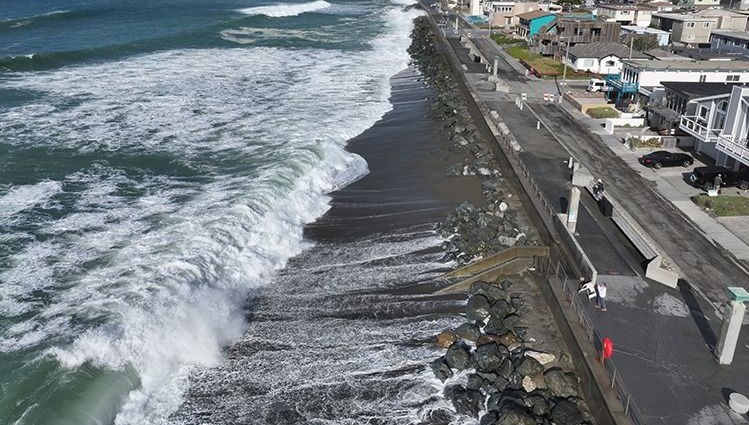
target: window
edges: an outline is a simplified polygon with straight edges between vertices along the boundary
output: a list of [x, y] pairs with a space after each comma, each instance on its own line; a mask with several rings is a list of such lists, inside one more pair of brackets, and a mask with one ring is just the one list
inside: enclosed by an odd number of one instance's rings
[[607, 60], [604, 65], [607, 67], [611, 67], [615, 66], [615, 61], [613, 60]]
[[718, 103], [716, 108], [715, 115], [711, 128], [716, 129], [723, 129], [724, 124], [726, 116], [728, 104], [728, 100], [723, 100]]
[[729, 82], [738, 82], [740, 77], [740, 75], [729, 75], [726, 77], [726, 81]]
[[706, 80], [706, 75], [700, 75], [699, 78], [699, 82], [705, 82]]
[[698, 116], [703, 119], [706, 119], [708, 115], [709, 109], [705, 106], [700, 104], [698, 112]]
[[686, 22], [686, 27], [690, 28], [694, 28], [695, 27], [695, 23], [693, 22], [688, 22], [687, 24]]
[[703, 27], [705, 28], [709, 28], [710, 26], [710, 22], [705, 22], [704, 24], [703, 22]]

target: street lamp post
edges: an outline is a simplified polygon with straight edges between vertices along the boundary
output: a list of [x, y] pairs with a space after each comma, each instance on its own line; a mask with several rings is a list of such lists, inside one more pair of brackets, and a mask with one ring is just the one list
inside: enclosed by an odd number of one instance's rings
[[563, 76], [563, 80], [562, 84], [565, 90], [566, 90], [567, 83], [566, 79], [567, 69], [567, 64], [569, 56], [569, 42], [565, 40], [565, 56], [563, 61], [564, 63]]

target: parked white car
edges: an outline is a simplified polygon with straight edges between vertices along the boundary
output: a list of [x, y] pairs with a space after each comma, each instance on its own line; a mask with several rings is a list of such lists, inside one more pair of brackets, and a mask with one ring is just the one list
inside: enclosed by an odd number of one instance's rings
[[591, 78], [589, 82], [587, 87], [587, 91], [592, 92], [597, 92], [601, 91], [605, 92], [611, 90], [611, 87], [606, 84], [608, 83], [604, 80], [595, 78]]

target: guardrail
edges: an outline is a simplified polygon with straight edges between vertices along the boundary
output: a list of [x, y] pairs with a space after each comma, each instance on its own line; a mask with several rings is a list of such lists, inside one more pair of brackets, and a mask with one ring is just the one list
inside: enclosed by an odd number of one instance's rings
[[[589, 341], [594, 347], [596, 352], [600, 353], [603, 345], [601, 335], [593, 325], [585, 310], [583, 303], [577, 295], [579, 283], [576, 279], [569, 279], [569, 276], [563, 266], [558, 269], [557, 276], [562, 283], [562, 289], [569, 299], [570, 305], [577, 315], [579, 325], [585, 332]], [[621, 401], [624, 408], [624, 412], [632, 421], [636, 425], [648, 425], [641, 413], [630, 392], [622, 380], [614, 361], [612, 359], [608, 359], [602, 362], [610, 380], [610, 388], [614, 390], [618, 399]]]

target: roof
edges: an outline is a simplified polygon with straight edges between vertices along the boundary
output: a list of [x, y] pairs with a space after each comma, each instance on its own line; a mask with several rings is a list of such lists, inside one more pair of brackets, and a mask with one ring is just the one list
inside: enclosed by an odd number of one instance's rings
[[727, 10], [717, 9], [705, 9], [695, 13], [696, 15], [703, 16], [727, 16], [736, 17], [740, 18], [745, 16], [745, 15], [731, 11]]
[[745, 40], [749, 40], [749, 32], [742, 31], [728, 30], [712, 30], [711, 34], [738, 39]]
[[622, 10], [655, 10], [655, 8], [649, 5], [645, 4], [632, 5], [616, 4], [600, 4], [597, 6], [599, 9]]
[[731, 93], [733, 87], [742, 84], [714, 82], [704, 82], [700, 83], [690, 82], [661, 82], [662, 85], [667, 88], [685, 95], [690, 99], [715, 96], [727, 94]]
[[692, 61], [693, 59], [675, 54], [669, 51], [662, 49], [658, 48], [654, 48], [646, 51], [643, 53], [649, 56], [659, 60], [681, 60]]
[[[630, 48], [623, 44], [615, 42], [595, 42], [593, 43], [578, 44], [569, 48], [569, 54], [578, 58], [603, 58], [612, 55], [622, 58], [629, 58]], [[649, 58], [644, 54], [635, 50], [632, 50], [632, 59], [640, 59]]]
[[554, 16], [554, 15], [548, 12], [543, 11], [539, 10], [535, 10], [537, 11], [528, 12], [516, 15], [518, 18], [526, 20], [530, 20], [546, 16]]
[[702, 16], [694, 14], [686, 14], [667, 12], [658, 12], [653, 14], [654, 17], [663, 18], [679, 21], [689, 21], [702, 22], [711, 21], [717, 18], [717, 16]]
[[632, 61], [625, 60], [624, 63], [633, 68], [644, 70], [668, 70], [691, 71], [704, 71], [741, 72], [749, 72], [749, 62], [741, 61], [695, 61], [673, 60]]
[[679, 49], [677, 48], [676, 50], [679, 55], [688, 57], [697, 60], [720, 61], [743, 60], [749, 60], [744, 54], [735, 52], [714, 50], [709, 48], [685, 48]]
[[637, 26], [635, 25], [622, 25], [621, 28], [622, 30], [634, 32], [640, 34], [646, 33], [647, 34], [671, 34], [667, 31], [654, 28]]
[[651, 6], [658, 7], [658, 6], [671, 7], [677, 7], [673, 3], [664, 1], [652, 1], [648, 4]]

